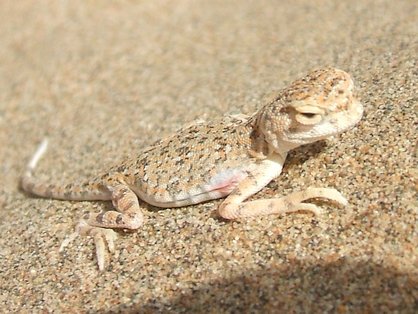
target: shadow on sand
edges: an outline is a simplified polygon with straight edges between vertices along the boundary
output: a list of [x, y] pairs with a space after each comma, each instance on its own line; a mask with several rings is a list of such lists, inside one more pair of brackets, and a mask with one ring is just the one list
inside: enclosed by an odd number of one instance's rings
[[247, 271], [242, 275], [231, 279], [215, 281], [197, 288], [193, 291], [163, 303], [157, 299], [135, 308], [119, 308], [120, 311], [131, 313], [178, 312], [199, 313], [204, 312], [217, 313], [228, 312], [247, 313], [251, 312], [266, 313], [322, 313], [326, 312], [337, 313], [417, 313], [418, 307], [418, 275], [400, 273], [392, 269], [386, 268], [371, 262], [365, 263], [351, 262], [346, 259], [342, 259], [325, 265], [307, 266], [298, 261], [291, 266], [276, 268], [267, 268], [263, 271], [255, 272]]

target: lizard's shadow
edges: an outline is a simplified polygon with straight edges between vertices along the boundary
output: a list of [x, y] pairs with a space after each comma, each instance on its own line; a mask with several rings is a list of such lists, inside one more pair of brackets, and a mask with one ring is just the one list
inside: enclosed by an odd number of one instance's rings
[[283, 172], [287, 171], [287, 169], [296, 165], [301, 165], [311, 158], [314, 158], [320, 154], [327, 145], [327, 140], [321, 140], [310, 144], [304, 145], [293, 150], [289, 154], [285, 162]]

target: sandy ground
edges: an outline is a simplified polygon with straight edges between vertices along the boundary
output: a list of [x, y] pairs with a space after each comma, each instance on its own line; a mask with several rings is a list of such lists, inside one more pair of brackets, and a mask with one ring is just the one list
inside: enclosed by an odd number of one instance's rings
[[[418, 308], [418, 226], [416, 166], [418, 71], [418, 1], [106, 1], [22, 1], [1, 1], [0, 8], [0, 214], [0, 293], [1, 308], [6, 311], [35, 312], [151, 312], [156, 311], [233, 312], [332, 312], [345, 313], [377, 311], [411, 313]], [[79, 238], [62, 253], [57, 252], [61, 241], [68, 235], [84, 212], [111, 208], [106, 202], [67, 202], [35, 198], [18, 191], [18, 177], [42, 137], [49, 136], [51, 145], [36, 174], [41, 178], [55, 182], [67, 182], [91, 177], [196, 118], [210, 119], [229, 113], [252, 113], [272, 93], [312, 69], [326, 65], [340, 67], [353, 75], [365, 110], [364, 118], [356, 128], [336, 138], [296, 150], [290, 155], [282, 176], [258, 194], [257, 198], [279, 196], [310, 186], [337, 187], [350, 201], [350, 207], [343, 209], [325, 204], [326, 214], [317, 218], [302, 213], [229, 222], [218, 219], [216, 212], [219, 200], [185, 208], [161, 210], [148, 207], [146, 225], [136, 233], [121, 233], [117, 245], [118, 254], [112, 257], [106, 272], [98, 273], [91, 238]]]

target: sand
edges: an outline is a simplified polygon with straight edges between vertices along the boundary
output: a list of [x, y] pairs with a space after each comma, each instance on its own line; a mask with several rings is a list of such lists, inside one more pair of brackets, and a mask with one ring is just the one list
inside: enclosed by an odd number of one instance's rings
[[[0, 234], [0, 298], [2, 311], [25, 312], [284, 312], [388, 312], [411, 313], [418, 309], [418, 234], [416, 146], [417, 141], [418, 49], [418, 1], [111, 1], [22, 1], [1, 1], [0, 8]], [[18, 191], [18, 177], [38, 144], [46, 135], [52, 144], [37, 170], [38, 177], [53, 182], [67, 182], [89, 178], [197, 118], [212, 119], [224, 114], [253, 112], [274, 92], [312, 69], [330, 64], [347, 71], [353, 76], [365, 109], [364, 117], [358, 126], [341, 136], [296, 150], [290, 155], [282, 176], [256, 195], [256, 199], [284, 195], [308, 186], [335, 187], [350, 199], [350, 206], [343, 209], [324, 203], [325, 214], [317, 218], [305, 213], [257, 218], [234, 222], [220, 220], [215, 212], [220, 200], [183, 208], [162, 210], [147, 208], [147, 224], [136, 233], [120, 233], [117, 243], [117, 254], [111, 258], [106, 272], [98, 273], [92, 239], [79, 238], [62, 253], [57, 252], [60, 244], [85, 212], [112, 208], [107, 202], [68, 202], [35, 198]]]

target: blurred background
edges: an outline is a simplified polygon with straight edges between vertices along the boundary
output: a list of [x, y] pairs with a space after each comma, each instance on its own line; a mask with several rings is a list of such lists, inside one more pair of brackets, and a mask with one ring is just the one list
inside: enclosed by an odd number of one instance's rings
[[[417, 304], [417, 231], [416, 190], [412, 182], [416, 160], [413, 154], [416, 137], [418, 1], [369, 1], [268, 1], [185, 1], [158, 0], [154, 1], [21, 1], [0, 2], [0, 213], [2, 217], [0, 247], [0, 300], [7, 311], [121, 312], [128, 311], [178, 311], [357, 312], [415, 312]], [[292, 155], [282, 178], [273, 184], [259, 197], [284, 194], [311, 185], [336, 187], [350, 198], [355, 219], [347, 226], [339, 222], [345, 214], [330, 207], [326, 217], [318, 222], [308, 215], [260, 218], [240, 223], [227, 223], [215, 218], [218, 201], [182, 209], [149, 212], [147, 225], [136, 234], [119, 237], [117, 255], [105, 274], [97, 274], [91, 243], [85, 238], [62, 254], [57, 252], [60, 243], [85, 211], [108, 209], [105, 204], [61, 202], [32, 198], [17, 190], [18, 179], [28, 159], [42, 138], [49, 137], [50, 147], [37, 172], [41, 179], [67, 182], [93, 176], [130, 154], [135, 154], [154, 141], [199, 118], [209, 120], [230, 113], [251, 113], [261, 106], [270, 95], [310, 70], [327, 65], [343, 69], [352, 75], [365, 108], [365, 116], [358, 128], [330, 142], [327, 148], [297, 151]]]

